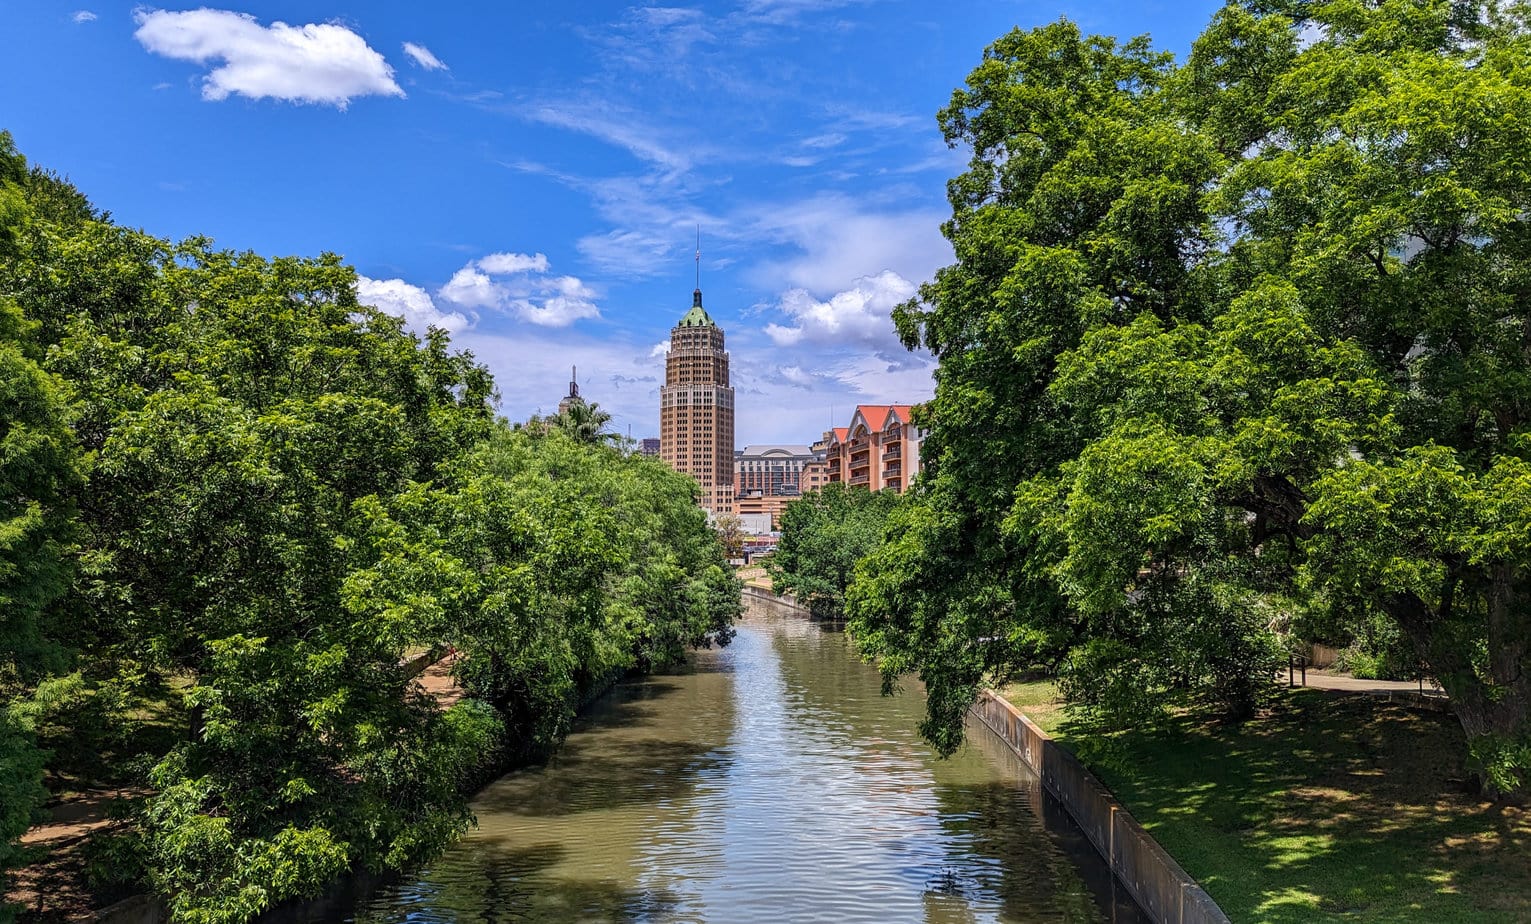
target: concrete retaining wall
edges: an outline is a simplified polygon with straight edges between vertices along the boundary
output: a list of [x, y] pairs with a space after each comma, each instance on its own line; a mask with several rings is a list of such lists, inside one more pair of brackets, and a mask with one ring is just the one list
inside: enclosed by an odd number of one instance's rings
[[798, 615], [807, 616], [807, 612], [798, 605], [794, 598], [787, 596], [778, 596], [765, 589], [745, 584], [742, 593], [743, 602], [746, 609], [773, 615]]
[[102, 909], [94, 915], [95, 924], [162, 924], [169, 920], [169, 912], [164, 902], [159, 898], [147, 895], [135, 895]]
[[1080, 762], [1008, 702], [986, 690], [971, 710], [985, 726], [1003, 739], [1039, 777], [1047, 791], [1053, 794], [1065, 807], [1137, 902], [1159, 924], [1228, 924], [1229, 919], [1198, 884], [1163, 849]]

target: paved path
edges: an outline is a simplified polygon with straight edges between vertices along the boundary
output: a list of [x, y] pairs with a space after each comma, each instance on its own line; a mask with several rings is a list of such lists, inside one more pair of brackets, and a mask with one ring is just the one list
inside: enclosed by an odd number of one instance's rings
[[[1422, 694], [1419, 680], [1396, 681], [1360, 679], [1348, 674], [1310, 668], [1306, 672], [1306, 684], [1301, 670], [1293, 672], [1293, 679], [1297, 686], [1345, 692], [1378, 695], [1405, 693]], [[1445, 694], [1433, 680], [1427, 678], [1423, 685], [1423, 695], [1444, 698]], [[1283, 668], [1277, 675], [1282, 684], [1288, 683], [1288, 672]]]
[[463, 699], [464, 692], [452, 674], [452, 669], [456, 662], [458, 655], [453, 651], [426, 667], [416, 679], [416, 683], [437, 701], [438, 706], [444, 711]]

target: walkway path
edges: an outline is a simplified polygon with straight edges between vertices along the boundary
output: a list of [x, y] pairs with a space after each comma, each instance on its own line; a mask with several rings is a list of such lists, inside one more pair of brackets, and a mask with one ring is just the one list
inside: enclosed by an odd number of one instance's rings
[[[1419, 680], [1397, 681], [1362, 679], [1349, 674], [1310, 668], [1304, 673], [1300, 671], [1294, 672], [1293, 679], [1296, 685], [1341, 692], [1377, 695], [1411, 694], [1444, 699], [1446, 694], [1432, 679], [1426, 678], [1422, 686]], [[1279, 681], [1285, 685], [1288, 681], [1288, 671], [1283, 669], [1279, 672]]]

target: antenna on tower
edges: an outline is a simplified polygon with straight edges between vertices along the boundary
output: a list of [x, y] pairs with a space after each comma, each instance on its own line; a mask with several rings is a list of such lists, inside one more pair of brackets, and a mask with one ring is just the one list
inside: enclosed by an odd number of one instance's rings
[[696, 229], [696, 250], [695, 254], [696, 268], [696, 288], [700, 290], [700, 259], [701, 255], [700, 246], [700, 228], [698, 223]]

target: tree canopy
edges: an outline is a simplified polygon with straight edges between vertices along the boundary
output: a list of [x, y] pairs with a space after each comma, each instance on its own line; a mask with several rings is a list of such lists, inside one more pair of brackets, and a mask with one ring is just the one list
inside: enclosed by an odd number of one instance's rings
[[[626, 672], [672, 665], [692, 646], [728, 641], [739, 589], [688, 479], [609, 444], [598, 408], [550, 428], [518, 430], [495, 415], [495, 382], [470, 354], [454, 352], [443, 330], [416, 337], [397, 318], [357, 302], [355, 272], [335, 256], [274, 258], [219, 250], [203, 238], [174, 243], [112, 223], [67, 183], [26, 163], [0, 140], [0, 508], [0, 869], [40, 798], [46, 739], [50, 780], [102, 769], [111, 783], [147, 788], [135, 835], [121, 845], [121, 872], [169, 896], [178, 922], [241, 922], [287, 898], [313, 894], [345, 869], [391, 870], [433, 854], [468, 826], [465, 785], [486, 767], [556, 745], [580, 704]], [[449, 649], [466, 699], [445, 711], [414, 683], [406, 663], [421, 651]]]
[[817, 618], [842, 619], [845, 614], [845, 594], [853, 579], [858, 562], [879, 545], [888, 515], [898, 506], [899, 494], [891, 491], [870, 492], [863, 486], [853, 487], [833, 482], [786, 505], [781, 515], [781, 537], [777, 549], [767, 561], [775, 592], [791, 594]]
[[931, 688], [929, 733], [946, 750], [960, 739], [960, 716], [980, 683], [1033, 669], [1058, 671], [1075, 701], [1120, 717], [1149, 715], [1165, 703], [1190, 697], [1247, 715], [1270, 680], [1278, 632], [1381, 618], [1395, 624], [1451, 697], [1489, 789], [1523, 795], [1531, 781], [1531, 546], [1524, 541], [1531, 524], [1531, 305], [1527, 291], [1531, 165], [1531, 40], [1524, 6], [1420, 0], [1312, 3], [1234, 2], [1218, 13], [1182, 64], [1139, 40], [1085, 37], [1068, 21], [999, 38], [939, 116], [947, 141], [971, 149], [969, 169], [948, 184], [953, 217], [943, 227], [958, 257], [894, 317], [904, 340], [938, 357], [937, 395], [916, 417], [929, 431], [924, 480], [849, 594], [853, 625], [887, 672], [919, 670]]

